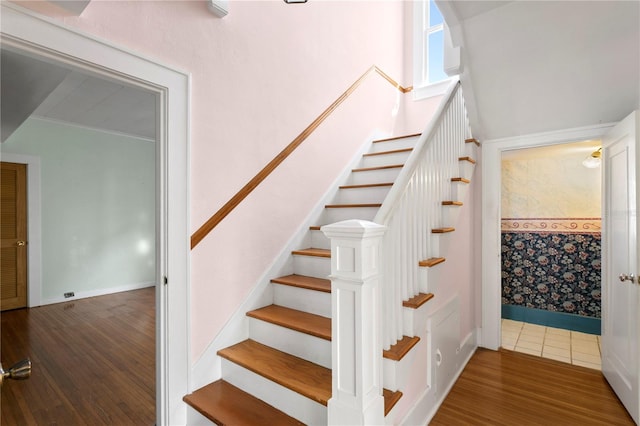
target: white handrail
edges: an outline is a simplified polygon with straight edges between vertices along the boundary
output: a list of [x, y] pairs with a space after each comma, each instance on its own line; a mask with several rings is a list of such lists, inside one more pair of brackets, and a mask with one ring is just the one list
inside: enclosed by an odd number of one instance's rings
[[455, 80], [448, 89], [431, 121], [426, 128], [374, 219], [375, 223], [386, 226], [387, 230], [383, 239], [382, 276], [382, 301], [383, 349], [388, 349], [405, 335], [412, 336], [412, 332], [404, 323], [402, 303], [418, 294], [425, 285], [419, 279], [419, 261], [434, 257], [439, 257], [440, 245], [432, 233], [433, 229], [453, 225], [443, 223], [442, 202], [451, 199], [451, 178], [460, 176], [460, 160], [465, 150], [465, 141], [470, 135], [466, 111], [459, 82]]

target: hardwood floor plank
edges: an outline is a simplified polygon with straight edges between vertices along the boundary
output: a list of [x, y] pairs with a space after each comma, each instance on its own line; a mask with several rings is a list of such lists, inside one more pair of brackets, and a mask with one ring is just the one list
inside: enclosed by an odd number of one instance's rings
[[26, 381], [6, 381], [1, 393], [1, 424], [39, 425], [44, 424], [73, 425], [134, 425], [155, 423], [155, 287], [145, 289], [33, 308], [2, 312], [0, 316], [1, 326], [1, 357], [4, 368], [28, 355], [33, 363], [32, 376]]
[[633, 425], [634, 423], [607, 383], [600, 371], [506, 350], [494, 351], [478, 349], [429, 425], [543, 425], [547, 424], [580, 425]]

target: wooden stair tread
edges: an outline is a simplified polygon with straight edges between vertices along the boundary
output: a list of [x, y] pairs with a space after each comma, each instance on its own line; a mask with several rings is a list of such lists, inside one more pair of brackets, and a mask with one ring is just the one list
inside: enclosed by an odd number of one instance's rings
[[471, 182], [470, 179], [465, 178], [461, 177], [455, 177], [450, 180], [453, 182], [459, 182], [468, 184]]
[[310, 228], [310, 230], [319, 231], [321, 228], [321, 226], [310, 226], [309, 230]]
[[381, 207], [382, 203], [364, 203], [362, 204], [343, 204], [325, 205], [325, 208], [377, 208]]
[[425, 303], [432, 299], [435, 296], [431, 293], [419, 293], [419, 294], [403, 302], [403, 306], [409, 308], [417, 309]]
[[459, 201], [443, 201], [442, 204], [444, 206], [462, 206], [463, 204], [463, 202]]
[[406, 148], [402, 149], [399, 149], [386, 151], [378, 152], [367, 153], [362, 156], [364, 157], [376, 156], [383, 155], [387, 155], [391, 154], [409, 152], [413, 150], [413, 148]]
[[276, 305], [270, 305], [262, 308], [247, 312], [247, 316], [254, 318], [284, 327], [300, 332], [327, 340], [331, 341], [331, 319], [326, 317], [305, 312]]
[[401, 168], [405, 165], [401, 164], [394, 164], [396, 165], [391, 165], [379, 166], [363, 168], [353, 169], [352, 172], [358, 172], [369, 171], [380, 170], [396, 168]]
[[399, 136], [388, 138], [376, 140], [373, 141], [373, 143], [377, 143], [386, 142], [392, 141], [400, 139], [409, 138], [419, 136], [422, 134], [420, 133], [415, 133], [417, 134], [412, 134], [401, 136]]
[[386, 416], [392, 409], [402, 396], [402, 392], [398, 391], [391, 391], [383, 388], [384, 408], [384, 415]]
[[467, 161], [473, 164], [476, 164], [476, 161], [472, 158], [468, 156], [464, 156], [466, 157], [459, 157], [459, 161]]
[[308, 248], [306, 249], [299, 250], [295, 250], [291, 253], [294, 255], [317, 257], [330, 258], [331, 256], [331, 251], [327, 249], [312, 248]]
[[329, 293], [331, 292], [331, 281], [328, 279], [324, 279], [294, 274], [272, 279], [271, 282], [279, 284], [285, 285]]
[[340, 186], [339, 189], [355, 189], [364, 188], [381, 187], [392, 186], [394, 182], [389, 182], [387, 183], [382, 183], [366, 184], [346, 185]]
[[184, 397], [184, 401], [217, 425], [252, 426], [265, 424], [282, 426], [293, 425], [303, 425], [303, 423], [289, 416], [281, 411], [234, 386], [223, 380], [218, 380]]
[[219, 350], [218, 355], [268, 379], [326, 406], [328, 401], [331, 397], [332, 387], [332, 379], [331, 370], [303, 359], [248, 339], [235, 345]]
[[476, 144], [476, 146], [480, 147], [480, 142], [474, 138], [467, 138], [469, 139], [465, 139], [465, 143], [472, 143]]
[[443, 228], [438, 228], [432, 229], [432, 233], [436, 233], [437, 234], [453, 232], [455, 231], [455, 228], [451, 227], [447, 227]]
[[419, 266], [422, 267], [432, 267], [438, 264], [443, 263], [446, 259], [443, 257], [434, 257], [419, 262]]
[[390, 360], [399, 361], [419, 342], [420, 338], [418, 337], [413, 337], [403, 336], [403, 338], [397, 341], [396, 344], [392, 345], [389, 350], [383, 350], [383, 357]]

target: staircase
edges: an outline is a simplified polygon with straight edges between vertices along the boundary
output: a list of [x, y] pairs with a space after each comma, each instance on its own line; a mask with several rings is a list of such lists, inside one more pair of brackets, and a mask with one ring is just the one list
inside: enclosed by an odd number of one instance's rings
[[[273, 304], [248, 312], [249, 338], [217, 352], [223, 359], [221, 379], [204, 387], [185, 397], [184, 401], [208, 419], [219, 425], [298, 424], [327, 424], [327, 403], [332, 393], [331, 362], [331, 289], [330, 242], [320, 230], [320, 226], [350, 219], [373, 220], [420, 135], [408, 136], [374, 141], [369, 152], [363, 155], [360, 165], [351, 171], [349, 178], [339, 189], [332, 203], [326, 205], [319, 224], [308, 229], [311, 247], [292, 251], [294, 274], [272, 278]], [[420, 340], [418, 336], [405, 336], [383, 353], [385, 365], [399, 363]], [[406, 310], [417, 310], [434, 297], [433, 293], [420, 293], [402, 302]], [[399, 389], [383, 389], [384, 411], [386, 416], [403, 395]], [[459, 187], [470, 183], [467, 177], [452, 176], [453, 195], [462, 197], [463, 189]], [[423, 260], [419, 266], [426, 269], [434, 268], [446, 260], [440, 257]], [[460, 207], [462, 203], [456, 200], [443, 200], [443, 209]], [[433, 230], [434, 234], [453, 232], [452, 226]], [[472, 161], [470, 157], [460, 158], [460, 163]]]
[[[272, 278], [265, 293], [271, 303], [245, 313], [249, 332], [216, 352], [221, 364], [221, 378], [183, 398], [202, 418], [191, 423], [212, 421], [220, 425], [307, 424], [312, 425], [350, 423], [381, 422], [383, 411], [386, 425], [404, 422], [422, 423], [437, 406], [465, 362], [458, 354], [471, 355], [475, 344], [461, 343], [457, 330], [460, 314], [456, 297], [430, 304], [444, 279], [441, 274], [459, 212], [473, 173], [478, 142], [470, 136], [462, 92], [457, 84], [451, 86], [425, 133], [374, 141], [318, 216], [318, 222], [307, 230], [302, 247], [291, 252], [286, 275]], [[350, 245], [354, 226], [367, 228], [368, 245]], [[332, 243], [324, 232], [336, 239], [334, 249], [337, 255], [332, 268]], [[365, 253], [367, 265], [353, 258]], [[332, 312], [339, 313], [332, 322]]]

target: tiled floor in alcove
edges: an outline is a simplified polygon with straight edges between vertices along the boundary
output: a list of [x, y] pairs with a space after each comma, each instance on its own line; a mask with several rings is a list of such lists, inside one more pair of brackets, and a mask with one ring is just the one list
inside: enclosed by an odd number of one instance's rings
[[578, 332], [510, 320], [502, 318], [502, 348], [570, 363], [576, 365], [601, 370], [601, 347], [600, 336]]

